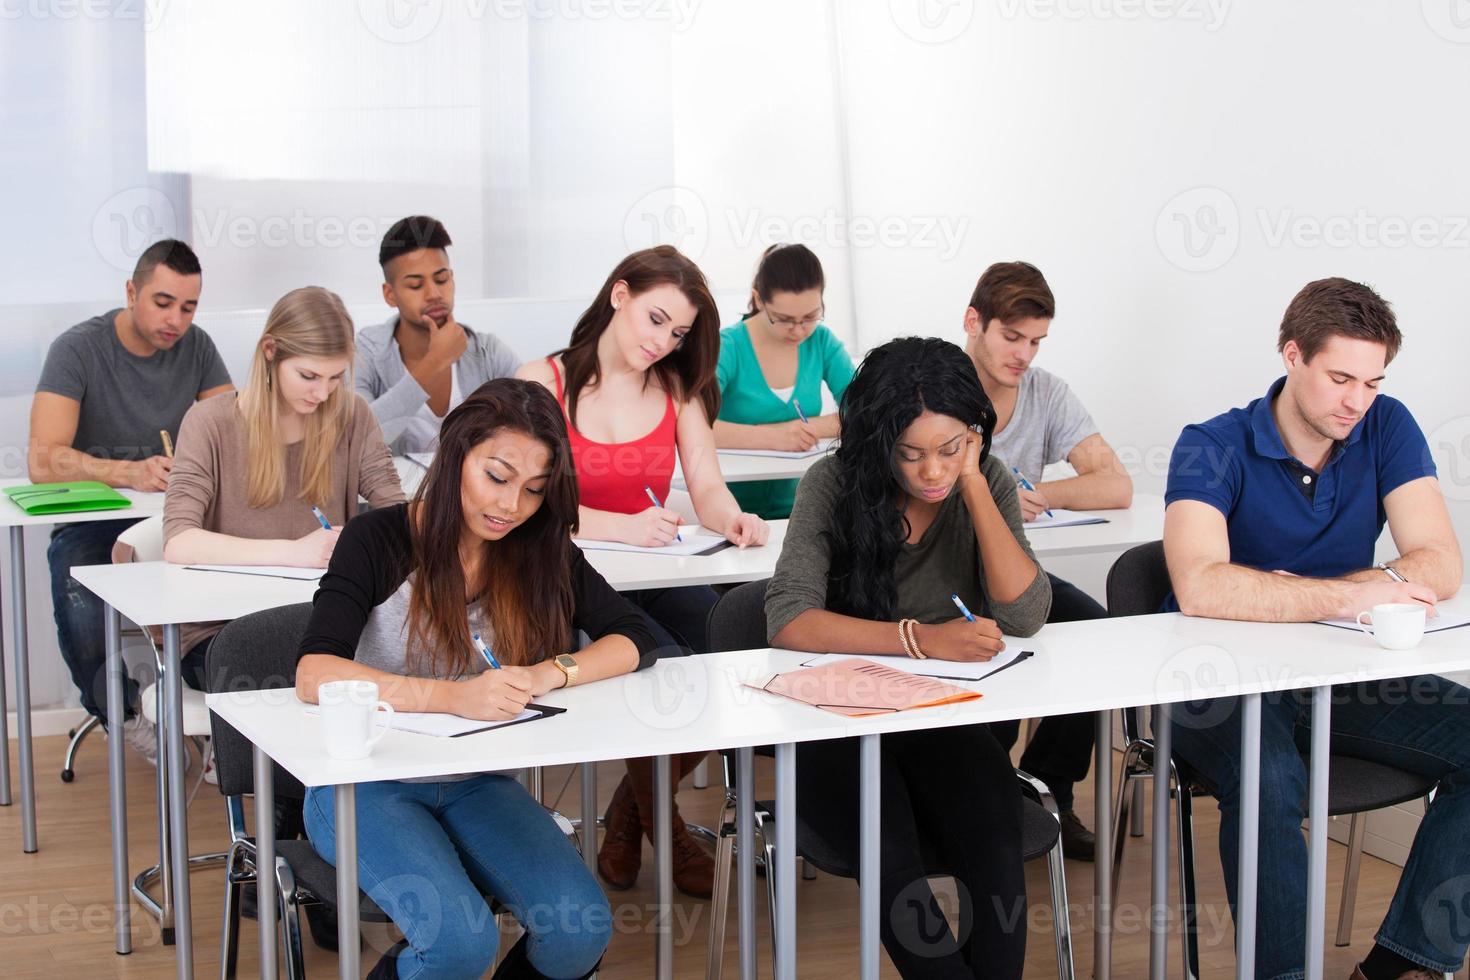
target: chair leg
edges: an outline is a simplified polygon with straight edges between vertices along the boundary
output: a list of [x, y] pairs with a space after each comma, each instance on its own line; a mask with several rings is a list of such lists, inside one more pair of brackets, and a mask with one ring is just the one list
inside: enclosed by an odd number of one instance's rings
[[1134, 789], [1134, 794], [1132, 812], [1132, 820], [1130, 826], [1130, 836], [1137, 838], [1143, 837], [1145, 833], [1145, 821], [1143, 797], [1144, 787], [1142, 783], [1136, 783]]
[[225, 866], [225, 884], [223, 922], [221, 937], [221, 980], [228, 980], [236, 975], [239, 943], [241, 878], [237, 869], [241, 862], [243, 847], [238, 843], [233, 843], [228, 851]]
[[1177, 774], [1171, 762], [1169, 772], [1174, 775], [1178, 805], [1178, 825], [1180, 877], [1180, 897], [1182, 910], [1181, 945], [1185, 980], [1197, 980], [1199, 973], [1198, 928], [1197, 921], [1197, 888], [1195, 874], [1195, 848], [1193, 835], [1192, 796], [1187, 785], [1177, 778]]
[[1141, 749], [1136, 745], [1130, 745], [1125, 751], [1120, 770], [1120, 782], [1114, 806], [1113, 831], [1113, 872], [1112, 877], [1113, 891], [1111, 904], [1115, 914], [1118, 907], [1118, 897], [1120, 889], [1122, 864], [1127, 836], [1121, 832], [1130, 819], [1130, 810], [1141, 797], [1136, 793], [1130, 793], [1130, 787], [1135, 785], [1141, 789], [1146, 774], [1136, 770]]
[[1054, 921], [1054, 932], [1059, 980], [1074, 980], [1075, 976], [1065, 873], [1065, 864], [1060, 837], [1047, 856], [1048, 870]]
[[174, 945], [174, 918], [168, 783], [167, 778], [167, 743], [164, 726], [164, 676], [160, 670], [155, 683], [155, 717], [158, 721], [155, 727], [157, 765], [155, 774], [158, 815], [157, 820], [159, 848], [159, 900], [162, 937], [165, 945]]
[[[281, 944], [285, 956], [286, 976], [292, 980], [305, 980], [304, 965], [304, 953], [302, 944], [300, 914], [300, 898], [291, 869], [284, 859], [278, 856], [276, 860], [276, 872], [280, 917], [285, 939]], [[258, 910], [258, 914], [270, 914], [263, 910]]]
[[1363, 813], [1354, 813], [1351, 818], [1348, 857], [1344, 878], [1335, 945], [1341, 948], [1350, 945], [1355, 909], [1356, 894], [1364, 842], [1366, 837], [1367, 821]]
[[69, 742], [60, 775], [60, 779], [65, 783], [71, 783], [75, 777], [75, 759], [82, 744], [88, 735], [100, 725], [100, 717], [93, 715], [89, 715], [85, 722], [76, 729], [69, 733]]
[[758, 821], [759, 830], [762, 840], [762, 849], [765, 860], [765, 875], [768, 897], [768, 911], [771, 942], [773, 976], [775, 971], [776, 961], [777, 907], [777, 871], [778, 863], [775, 855], [776, 843], [768, 828]]
[[721, 812], [719, 824], [719, 838], [716, 846], [715, 867], [707, 957], [707, 980], [720, 980], [722, 974], [734, 844], [734, 811], [731, 798], [727, 796]]

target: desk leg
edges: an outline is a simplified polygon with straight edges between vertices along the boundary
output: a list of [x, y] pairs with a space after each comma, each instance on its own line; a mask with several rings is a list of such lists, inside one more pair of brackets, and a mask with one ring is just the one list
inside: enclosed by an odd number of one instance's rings
[[1331, 690], [1328, 685], [1312, 689], [1311, 751], [1309, 779], [1309, 855], [1305, 965], [1307, 980], [1319, 980], [1323, 975], [1325, 927], [1328, 780], [1330, 761]]
[[255, 825], [257, 881], [257, 913], [259, 932], [260, 973], [262, 980], [275, 980], [277, 973], [277, 935], [275, 858], [273, 776], [273, 761], [258, 747], [253, 747], [255, 803]]
[[[24, 853], [35, 853], [38, 848], [37, 839], [30, 694], [23, 527], [15, 526], [10, 529], [11, 603], [12, 650], [14, 655], [19, 767], [18, 774], [22, 804], [22, 840]], [[3, 746], [8, 757], [8, 743]]]
[[1257, 694], [1244, 696], [1241, 701], [1241, 770], [1240, 835], [1236, 919], [1237, 951], [1237, 979], [1254, 980], [1255, 973], [1254, 960], [1256, 945], [1258, 862], [1261, 698]]
[[[12, 806], [11, 773], [8, 734], [8, 709], [5, 685], [5, 675], [3, 638], [0, 638], [0, 750], [0, 778], [0, 806]], [[3, 633], [3, 615], [0, 615], [0, 633]]]
[[672, 907], [672, 794], [671, 761], [669, 756], [657, 756], [655, 760], [655, 820], [656, 884], [655, 904], [656, 966], [655, 975], [658, 980], [673, 980]]
[[1169, 704], [1153, 706], [1154, 732], [1154, 796], [1150, 907], [1150, 977], [1154, 980], [1165, 980], [1168, 945], [1168, 898], [1170, 806], [1170, 761], [1172, 757], [1172, 723]]
[[738, 922], [741, 980], [756, 980], [758, 971], [756, 959], [754, 806], [755, 798], [753, 748], [746, 746], [736, 750], [736, 791], [737, 795], [736, 842], [739, 911]]
[[1096, 835], [1093, 896], [1094, 910], [1094, 962], [1093, 975], [1096, 980], [1110, 980], [1112, 933], [1112, 877], [1115, 870], [1111, 865], [1113, 851], [1112, 828], [1112, 711], [1098, 711], [1095, 715], [1095, 743], [1094, 776], [1095, 800], [1094, 826]]
[[[114, 897], [115, 951], [120, 955], [131, 953], [130, 919], [131, 915], [128, 862], [128, 842], [125, 769], [125, 739], [119, 722], [107, 741], [109, 772], [109, 796]], [[104, 605], [106, 713], [109, 718], [121, 719], [125, 716], [124, 669], [120, 649], [120, 617], [112, 606]]]
[[795, 838], [796, 751], [794, 742], [776, 745], [776, 820], [777, 836], [774, 868], [767, 868], [767, 874], [776, 874], [777, 916], [774, 938], [776, 959], [775, 980], [796, 980], [796, 880], [797, 876]]
[[880, 764], [881, 736], [876, 733], [860, 737], [860, 920], [861, 924], [860, 973], [862, 980], [877, 980], [880, 966], [879, 945], [879, 919], [880, 913], [879, 886], [881, 815], [881, 768]]
[[595, 762], [583, 762], [581, 766], [580, 778], [582, 847], [584, 864], [595, 879], [597, 872], [598, 835], [597, 830], [598, 811], [597, 790], [597, 774]]
[[165, 697], [166, 701], [165, 748], [168, 779], [170, 836], [172, 848], [171, 865], [173, 870], [176, 972], [180, 980], [192, 979], [193, 953], [189, 871], [189, 851], [185, 778], [186, 757], [183, 744], [182, 681], [179, 625], [164, 626]]
[[360, 977], [359, 898], [358, 871], [357, 826], [354, 784], [340, 784], [335, 787], [336, 879], [338, 905], [339, 977], [343, 980], [356, 980]]

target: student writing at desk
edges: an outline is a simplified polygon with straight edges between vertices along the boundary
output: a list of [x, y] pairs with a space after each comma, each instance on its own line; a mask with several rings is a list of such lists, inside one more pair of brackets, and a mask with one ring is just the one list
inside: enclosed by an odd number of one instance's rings
[[[864, 358], [841, 406], [842, 443], [834, 457], [818, 461], [801, 482], [781, 555], [765, 599], [771, 645], [801, 650], [972, 661], [989, 659], [1003, 647], [1002, 634], [1032, 636], [1045, 621], [1051, 590], [1025, 539], [1014, 479], [989, 452], [995, 415], [963, 350], [943, 340], [904, 338], [874, 349]], [[881, 841], [879, 881], [882, 939], [891, 959], [904, 978], [1020, 978], [1024, 965], [1025, 927], [1007, 926], [1007, 911], [1026, 908], [1021, 849], [1021, 796], [1009, 757], [986, 725], [888, 734], [882, 738]], [[858, 740], [848, 739], [798, 744], [798, 812], [856, 867], [859, 841]], [[961, 913], [970, 934], [953, 936], [927, 885], [921, 841], [936, 850], [970, 906]], [[957, 615], [952, 593], [978, 615], [975, 622]]]
[[[203, 284], [198, 257], [185, 243], [167, 238], [144, 249], [126, 286], [127, 305], [73, 326], [52, 343], [38, 382], [30, 417], [29, 478], [35, 483], [93, 480], [141, 491], [163, 491], [173, 464], [159, 433], [177, 434], [183, 416], [195, 402], [232, 389], [229, 374], [209, 335], [193, 323]], [[103, 603], [69, 576], [70, 567], [109, 563], [117, 536], [135, 521], [125, 519], [67, 524], [55, 528], [47, 553], [58, 642], [85, 710], [105, 722]], [[129, 744], [151, 761], [157, 758], [153, 726], [136, 711], [138, 684], [128, 676], [123, 694], [129, 716], [122, 722]]]
[[[669, 544], [678, 533], [679, 515], [666, 506], [677, 451], [699, 522], [742, 547], [764, 545], [770, 532], [764, 520], [741, 509], [722, 478], [711, 427], [721, 400], [715, 377], [719, 313], [704, 276], [694, 263], [671, 247], [661, 246], [632, 253], [616, 266], [576, 325], [567, 347], [548, 358], [523, 365], [519, 375], [554, 391], [565, 412], [581, 497], [579, 537], [654, 547]], [[611, 802], [598, 867], [605, 881], [618, 890], [633, 886], [641, 866], [641, 837], [652, 839], [652, 759], [629, 760], [629, 775], [619, 786]], [[664, 656], [708, 652], [706, 622], [717, 595], [707, 586], [632, 591], [625, 595], [648, 615]], [[687, 894], [708, 898], [713, 888], [714, 861], [694, 840], [674, 807], [674, 885]], [[697, 766], [705, 753], [689, 753], [674, 766], [674, 784]]]
[[[720, 415], [713, 428], [719, 448], [776, 450], [801, 452], [815, 448], [819, 440], [838, 436], [838, 414], [821, 415], [823, 383], [839, 403], [854, 372], [847, 350], [823, 322], [825, 277], [818, 257], [803, 244], [773, 245], [764, 252], [752, 285], [750, 307], [740, 322], [721, 331], [717, 377], [721, 392]], [[788, 518], [798, 482], [794, 480], [736, 482], [730, 488], [742, 507], [767, 519]]]
[[[570, 540], [579, 496], [560, 408], [544, 388], [511, 378], [484, 384], [445, 419], [438, 454], [412, 503], [369, 512], [347, 524], [319, 589], [298, 665], [297, 694], [314, 703], [320, 683], [341, 679], [372, 680], [396, 710], [446, 712], [490, 721], [515, 718], [530, 700], [555, 688], [596, 682], [652, 663], [655, 642], [638, 611], [607, 584]], [[357, 787], [361, 886], [391, 913], [406, 938], [375, 967], [370, 977], [460, 978], [483, 975], [495, 957], [498, 937], [484, 894], [500, 900], [528, 930], [495, 972], [495, 978], [584, 977], [596, 967], [611, 933], [611, 913], [602, 891], [554, 820], [509, 772], [424, 781], [382, 781]], [[308, 790], [305, 821], [314, 847], [330, 862], [335, 858], [335, 795], [330, 788]], [[479, 633], [503, 667], [492, 670], [471, 639]], [[577, 629], [592, 637], [592, 644], [571, 655]]]
[[[1304, 622], [1355, 615], [1383, 603], [1432, 604], [1457, 592], [1463, 571], [1461, 555], [1425, 437], [1405, 404], [1378, 391], [1403, 340], [1390, 306], [1366, 285], [1336, 278], [1309, 283], [1289, 302], [1277, 340], [1286, 374], [1250, 404], [1184, 429], [1170, 459], [1163, 544], [1174, 592], [1167, 604], [1189, 615], [1273, 622]], [[1461, 968], [1470, 942], [1460, 917], [1470, 897], [1470, 691], [1437, 675], [1332, 688], [1331, 752], [1361, 757], [1439, 779], [1438, 792], [1419, 826], [1386, 917], [1354, 980], [1429, 980]], [[1300, 752], [1313, 720], [1305, 690], [1261, 696], [1259, 867], [1256, 977], [1301, 977], [1306, 933], [1308, 852], [1301, 831], [1307, 800], [1307, 770]], [[1218, 788], [1220, 857], [1233, 913], [1238, 888], [1241, 716], [1239, 699], [1183, 703], [1174, 710], [1174, 751]], [[1375, 543], [1386, 520], [1400, 556], [1375, 568]]]

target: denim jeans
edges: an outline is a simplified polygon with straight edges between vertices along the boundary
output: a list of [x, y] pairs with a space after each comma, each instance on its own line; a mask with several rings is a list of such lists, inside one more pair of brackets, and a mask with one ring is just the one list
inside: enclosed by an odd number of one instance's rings
[[[1091, 765], [1095, 736], [1095, 716], [1091, 712], [1044, 717], [1038, 724], [1020, 762], [1021, 769], [1045, 782], [1051, 790], [1058, 808], [1064, 812], [1074, 808], [1074, 785], [1086, 778]], [[1046, 621], [1050, 624], [1106, 618], [1106, 610], [1094, 599], [1073, 584], [1048, 573], [1052, 589], [1052, 605]], [[1020, 721], [991, 722], [991, 730], [1008, 753], [1018, 738]]]
[[[538, 802], [512, 777], [485, 773], [462, 781], [413, 783], [390, 781], [357, 785], [359, 886], [393, 919], [408, 941], [395, 963], [400, 978], [480, 977], [494, 962], [499, 931], [485, 896], [493, 896], [527, 928], [529, 961], [541, 973], [552, 978], [579, 978], [594, 969], [611, 936], [611, 913], [607, 900], [578, 853]], [[309, 788], [303, 813], [309, 838], [322, 858], [335, 863], [335, 798], [332, 788]]]
[[[112, 562], [112, 548], [119, 534], [135, 523], [135, 519], [62, 524], [53, 531], [47, 552], [51, 578], [52, 601], [61, 655], [69, 669], [83, 707], [106, 723], [106, 700], [104, 603], [70, 576], [69, 569], [74, 566], [104, 564]], [[130, 718], [138, 699], [138, 684], [129, 676], [125, 679], [124, 701]]]
[[[1379, 945], [1435, 972], [1458, 970], [1470, 945], [1470, 770], [1470, 690], [1434, 675], [1333, 687], [1330, 743], [1332, 753], [1369, 760], [1440, 779], [1438, 794], [1422, 820], [1387, 915], [1375, 939]], [[1296, 691], [1262, 695], [1258, 913], [1256, 962], [1258, 979], [1303, 977], [1307, 888], [1307, 849], [1301, 829], [1306, 809], [1308, 774], [1302, 751], [1307, 748], [1311, 722], [1310, 691]], [[1184, 703], [1174, 708], [1174, 752], [1217, 788], [1221, 818], [1219, 848], [1232, 913], [1236, 910], [1239, 832], [1240, 704], [1234, 698]]]

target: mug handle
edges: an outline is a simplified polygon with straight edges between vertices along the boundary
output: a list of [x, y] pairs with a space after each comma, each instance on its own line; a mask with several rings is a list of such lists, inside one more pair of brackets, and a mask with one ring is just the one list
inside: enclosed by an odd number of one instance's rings
[[[1355, 622], [1359, 629], [1370, 636], [1375, 636], [1376, 632], [1373, 626], [1371, 611], [1362, 611], [1355, 618]], [[1365, 616], [1370, 617], [1367, 623], [1362, 622]]]
[[379, 709], [386, 710], [387, 716], [384, 726], [368, 739], [366, 746], [370, 749], [378, 743], [387, 733], [392, 728], [395, 714], [394, 708], [388, 702], [379, 700], [376, 705], [374, 711], [374, 727], [376, 727], [376, 714]]

